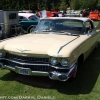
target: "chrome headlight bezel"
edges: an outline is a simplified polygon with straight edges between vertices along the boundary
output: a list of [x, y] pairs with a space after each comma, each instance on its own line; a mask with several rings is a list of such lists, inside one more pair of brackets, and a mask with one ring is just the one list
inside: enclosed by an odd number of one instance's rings
[[56, 65], [58, 62], [56, 57], [51, 57], [50, 60], [50, 64], [52, 65]]
[[63, 67], [68, 66], [69, 61], [68, 58], [62, 58], [60, 63], [62, 67], [63, 66], [65, 66]]

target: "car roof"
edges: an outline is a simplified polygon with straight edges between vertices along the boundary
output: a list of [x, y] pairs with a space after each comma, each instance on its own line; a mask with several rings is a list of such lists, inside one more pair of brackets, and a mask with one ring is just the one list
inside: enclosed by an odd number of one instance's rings
[[84, 21], [91, 20], [90, 18], [84, 17], [51, 17], [47, 18], [40, 18], [43, 19], [72, 19]]
[[33, 15], [36, 15], [33, 13], [18, 13], [18, 16], [23, 16], [27, 18]]

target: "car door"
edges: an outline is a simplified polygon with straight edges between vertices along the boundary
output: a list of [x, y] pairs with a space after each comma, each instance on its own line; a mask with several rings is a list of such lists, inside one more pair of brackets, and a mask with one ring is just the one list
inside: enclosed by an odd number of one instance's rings
[[[91, 53], [96, 46], [97, 44], [98, 46], [98, 40], [100, 37], [100, 31], [97, 31], [97, 28], [94, 27], [92, 23], [92, 21], [87, 21], [86, 23], [86, 27], [87, 35], [86, 33], [87, 40], [85, 41], [84, 48], [87, 48], [85, 53], [84, 54], [85, 58]], [[100, 29], [100, 25], [98, 28]], [[87, 29], [88, 26], [88, 31]]]

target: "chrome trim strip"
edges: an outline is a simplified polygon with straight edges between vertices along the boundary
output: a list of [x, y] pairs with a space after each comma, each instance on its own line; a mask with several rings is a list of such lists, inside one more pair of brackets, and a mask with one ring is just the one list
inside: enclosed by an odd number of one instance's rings
[[24, 63], [19, 62], [7, 59], [4, 59], [8, 61], [9, 61], [20, 64], [25, 65], [39, 65], [50, 66], [49, 64], [36, 64]]
[[81, 36], [77, 36], [76, 38], [70, 41], [62, 46], [61, 46], [56, 55], [58, 55], [62, 48], [64, 47], [75, 40]]
[[52, 68], [59, 69], [70, 69], [68, 68], [62, 67], [54, 66], [51, 65]]
[[23, 48], [15, 48], [21, 52], [30, 51], [32, 50], [26, 50]]

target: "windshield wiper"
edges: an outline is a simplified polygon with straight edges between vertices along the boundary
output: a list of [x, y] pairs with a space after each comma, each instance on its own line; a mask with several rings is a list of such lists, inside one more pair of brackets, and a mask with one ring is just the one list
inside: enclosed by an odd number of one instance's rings
[[79, 36], [79, 34], [73, 34], [68, 32], [62, 31], [60, 31], [60, 35], [66, 35], [75, 36]]
[[73, 34], [65, 31], [59, 31], [59, 34], [62, 35], [71, 35]]
[[72, 34], [72, 36], [81, 36], [78, 34]]

